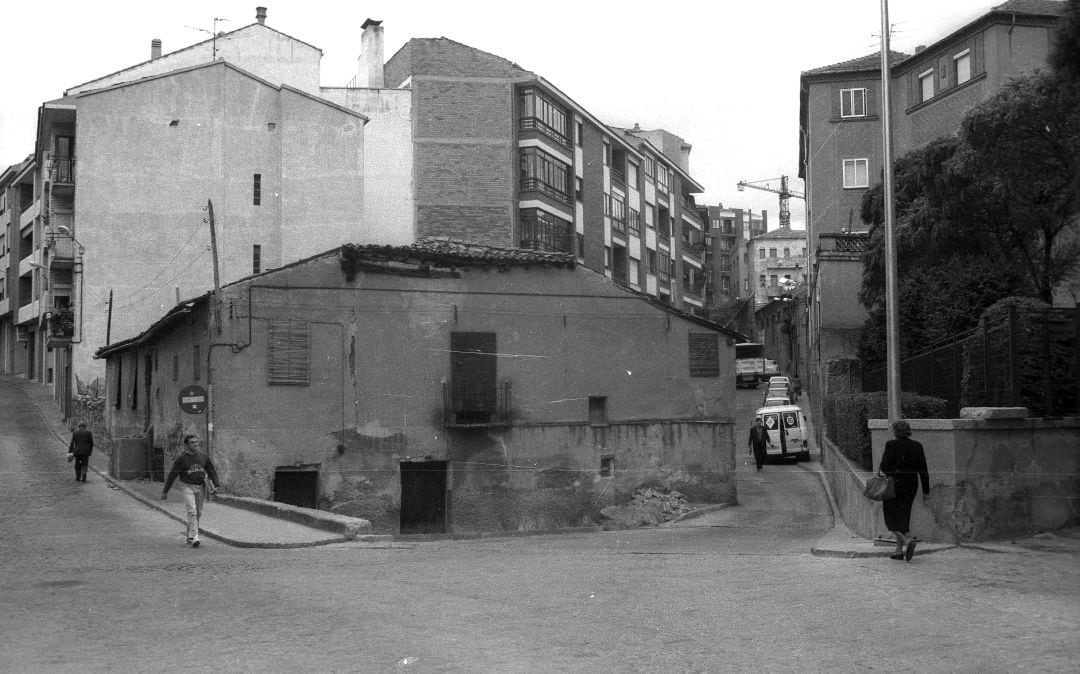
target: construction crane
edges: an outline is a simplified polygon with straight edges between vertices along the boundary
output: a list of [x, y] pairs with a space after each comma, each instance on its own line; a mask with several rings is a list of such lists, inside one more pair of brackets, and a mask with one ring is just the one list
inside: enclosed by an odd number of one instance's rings
[[779, 223], [781, 228], [790, 228], [790, 211], [788, 202], [789, 198], [794, 197], [801, 199], [805, 198], [804, 194], [798, 192], [792, 191], [788, 188], [788, 176], [780, 176], [780, 189], [774, 188], [767, 184], [777, 179], [753, 181], [748, 182], [744, 180], [737, 183], [737, 187], [739, 191], [743, 191], [747, 187], [774, 193], [779, 194], [779, 202], [780, 210]]

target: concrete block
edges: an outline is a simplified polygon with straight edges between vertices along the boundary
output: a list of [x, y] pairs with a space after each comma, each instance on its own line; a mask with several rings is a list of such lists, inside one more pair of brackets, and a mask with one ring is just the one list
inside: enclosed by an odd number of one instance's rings
[[262, 514], [305, 525], [314, 528], [339, 534], [350, 539], [356, 539], [371, 534], [372, 527], [370, 521], [364, 519], [340, 515], [339, 514], [261, 499], [219, 493], [214, 497], [226, 505], [247, 509]]
[[986, 420], [997, 419], [1021, 419], [1029, 417], [1029, 410], [1025, 407], [965, 407], [960, 410], [960, 419], [982, 419]]

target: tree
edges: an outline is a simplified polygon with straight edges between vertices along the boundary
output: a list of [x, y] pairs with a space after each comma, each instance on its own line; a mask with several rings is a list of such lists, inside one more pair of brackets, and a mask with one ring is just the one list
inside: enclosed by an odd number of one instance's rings
[[1080, 212], [1080, 87], [1064, 86], [1055, 72], [1041, 72], [1008, 82], [993, 96], [970, 111], [962, 120], [957, 154], [951, 159], [955, 173], [966, 178], [956, 197], [943, 204], [947, 215], [962, 215], [966, 205], [962, 199], [974, 196], [973, 191], [981, 192], [981, 203], [992, 205], [995, 210], [981, 213], [973, 228], [994, 243], [1003, 255], [1017, 256], [1041, 300], [1051, 303], [1055, 287], [1074, 278], [1080, 270], [1080, 238], [1077, 234], [1077, 217]]
[[[1012, 257], [1002, 255], [979, 228], [998, 209], [985, 190], [973, 188], [974, 177], [957, 172], [954, 161], [961, 144], [956, 137], [940, 138], [897, 159], [894, 164], [896, 249], [899, 273], [900, 354], [905, 357], [933, 343], [974, 327], [982, 311], [999, 299], [1014, 294], [1030, 294], [1031, 289]], [[870, 225], [870, 241], [864, 259], [864, 277], [859, 299], [869, 312], [860, 343], [860, 356], [867, 364], [885, 360], [885, 298], [883, 204], [883, 190], [880, 184], [867, 192], [862, 205], [862, 220]], [[959, 193], [964, 208], [952, 207]]]

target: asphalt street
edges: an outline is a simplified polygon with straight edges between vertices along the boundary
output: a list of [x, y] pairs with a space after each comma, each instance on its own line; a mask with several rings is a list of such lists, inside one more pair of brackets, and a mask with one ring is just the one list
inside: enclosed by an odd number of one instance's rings
[[[700, 519], [651, 529], [516, 538], [371, 544], [346, 543], [288, 550], [237, 548], [208, 540], [197, 550], [185, 546], [180, 524], [111, 487], [93, 472], [86, 484], [74, 482], [74, 472], [20, 387], [0, 380], [0, 623], [0, 672], [174, 671], [543, 672], [911, 671], [950, 672], [1075, 671], [1080, 656], [1080, 572], [1074, 547], [1055, 548], [1056, 539], [984, 548], [951, 548], [904, 563], [880, 558], [843, 559], [812, 556], [809, 546], [833, 525], [818, 475], [794, 465], [770, 465], [760, 474], [739, 460], [739, 505]], [[756, 405], [753, 391], [739, 391], [740, 410]]]

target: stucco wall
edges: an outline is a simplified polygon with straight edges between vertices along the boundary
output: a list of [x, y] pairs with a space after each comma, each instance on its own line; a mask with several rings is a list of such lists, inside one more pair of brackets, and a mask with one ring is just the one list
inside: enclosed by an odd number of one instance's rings
[[[460, 269], [460, 278], [421, 278], [362, 272], [353, 283], [345, 283], [336, 255], [263, 276], [257, 281], [290, 289], [255, 287], [249, 298], [247, 282], [224, 289], [225, 331], [216, 341], [240, 347], [216, 347], [212, 355], [214, 411], [213, 454], [229, 492], [271, 499], [275, 468], [288, 466], [318, 468], [320, 507], [367, 518], [382, 532], [396, 527], [400, 497], [399, 462], [420, 459], [451, 462], [454, 483], [451, 521], [455, 527], [519, 526], [507, 524], [534, 495], [505, 496], [508, 490], [529, 492], [566, 466], [582, 473], [581, 484], [592, 486], [601, 455], [614, 455], [617, 476], [602, 483], [624, 489], [655, 479], [685, 491], [696, 489], [721, 501], [734, 498], [732, 420], [736, 401], [730, 376], [734, 347], [720, 334], [720, 365], [717, 377], [689, 377], [688, 334], [710, 329], [665, 313], [590, 270], [534, 267]], [[443, 424], [444, 383], [450, 378], [449, 335], [456, 331], [497, 333], [497, 380], [510, 382], [513, 426], [471, 431], [448, 431]], [[310, 325], [311, 375], [307, 386], [267, 385], [268, 319], [300, 319]], [[606, 396], [609, 426], [602, 430], [589, 427], [589, 396]], [[560, 513], [581, 494], [563, 483], [546, 497]], [[183, 372], [177, 385], [164, 386], [165, 408], [172, 415], [174, 388], [187, 383]], [[505, 510], [481, 508], [486, 499], [505, 498]], [[170, 352], [171, 336], [148, 347]], [[177, 339], [198, 337], [199, 332], [176, 328]]]
[[[908, 420], [912, 427], [912, 438], [922, 443], [926, 454], [931, 484], [931, 508], [924, 508], [918, 497], [913, 510], [912, 531], [928, 540], [976, 541], [1005, 538], [1078, 525], [1080, 517], [1080, 419]], [[878, 466], [885, 442], [892, 437], [884, 420], [869, 420], [873, 443], [874, 466]]]
[[414, 193], [412, 125], [412, 91], [404, 89], [322, 88], [322, 96], [328, 100], [361, 113], [371, 121], [364, 128], [364, 230], [370, 233], [368, 240], [389, 245], [406, 245], [417, 240], [414, 218]]
[[[83, 256], [84, 286], [83, 342], [73, 347], [74, 371], [86, 382], [103, 373], [100, 362], [91, 361], [93, 352], [105, 344], [109, 289], [114, 292], [111, 341], [133, 337], [181, 299], [196, 296], [212, 287], [213, 275], [205, 208], [208, 198], [214, 202], [222, 283], [252, 274], [253, 244], [262, 245], [262, 269], [275, 267], [353, 238], [362, 216], [363, 172], [362, 119], [292, 91], [281, 91], [221, 63], [79, 97], [76, 147], [80, 168], [76, 191], [75, 229], [87, 253]], [[254, 205], [254, 174], [261, 174], [261, 204]]]

